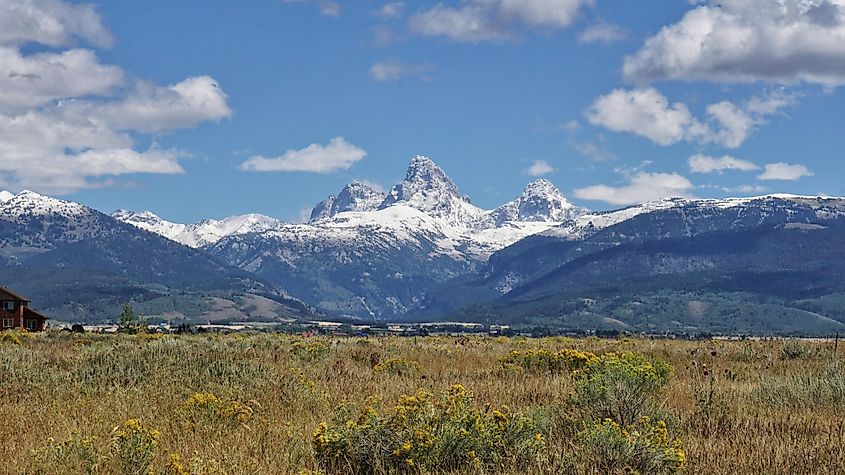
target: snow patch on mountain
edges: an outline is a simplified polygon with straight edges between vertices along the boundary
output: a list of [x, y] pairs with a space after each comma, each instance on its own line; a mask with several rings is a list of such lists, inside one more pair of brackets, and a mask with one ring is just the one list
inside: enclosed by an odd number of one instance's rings
[[15, 197], [16, 196], [12, 193], [5, 190], [1, 190], [3, 191], [0, 191], [0, 203], [7, 201]]
[[133, 212], [125, 210], [119, 210], [111, 215], [116, 219], [144, 230], [156, 233], [187, 246], [197, 248], [215, 243], [227, 236], [261, 232], [278, 227], [282, 224], [281, 220], [258, 214], [249, 214], [233, 216], [220, 220], [204, 220], [198, 223], [188, 224], [175, 223], [163, 219], [150, 211], [138, 212]]
[[27, 217], [40, 216], [57, 216], [72, 219], [81, 219], [97, 212], [78, 203], [58, 199], [36, 193], [25, 189], [18, 194], [10, 196], [6, 195], [0, 202], [0, 219], [11, 220], [16, 220]]
[[762, 196], [716, 199], [702, 199], [668, 198], [644, 203], [613, 211], [587, 213], [564, 222], [558, 226], [542, 232], [543, 235], [552, 236], [569, 240], [580, 240], [598, 231], [621, 223], [641, 215], [675, 209], [705, 209], [721, 210], [747, 206], [766, 207], [775, 207], [780, 203], [795, 203], [810, 207], [819, 219], [826, 220], [845, 216], [845, 200], [838, 198], [807, 196], [788, 194], [772, 194]]

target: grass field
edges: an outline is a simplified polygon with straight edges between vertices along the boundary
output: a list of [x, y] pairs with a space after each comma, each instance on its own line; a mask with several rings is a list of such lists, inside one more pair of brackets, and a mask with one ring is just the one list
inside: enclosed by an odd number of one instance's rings
[[0, 472], [9, 474], [124, 473], [268, 473], [658, 473], [746, 474], [845, 473], [845, 364], [829, 342], [773, 341], [689, 341], [638, 339], [498, 338], [476, 337], [363, 338], [301, 337], [269, 334], [219, 336], [75, 335], [60, 332], [21, 336], [7, 333], [0, 337]]

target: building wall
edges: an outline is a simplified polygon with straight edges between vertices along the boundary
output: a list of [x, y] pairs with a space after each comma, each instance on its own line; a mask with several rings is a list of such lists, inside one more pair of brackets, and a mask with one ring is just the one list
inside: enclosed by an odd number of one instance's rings
[[[0, 324], [1, 326], [5, 320], [10, 319], [14, 320], [13, 321], [12, 327], [21, 327], [23, 324], [23, 306], [19, 305], [15, 312], [9, 312], [4, 309], [0, 308]], [[9, 328], [3, 325], [3, 329], [7, 329]]]

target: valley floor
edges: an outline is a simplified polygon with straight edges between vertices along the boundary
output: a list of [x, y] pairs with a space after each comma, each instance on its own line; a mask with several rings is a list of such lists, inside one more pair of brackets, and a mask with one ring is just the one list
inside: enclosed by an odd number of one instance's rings
[[[630, 467], [645, 473], [747, 474], [840, 473], [845, 465], [845, 347], [835, 355], [832, 342], [796, 341], [689, 341], [648, 339], [437, 337], [331, 338], [265, 334], [220, 336], [98, 335], [55, 332], [31, 335], [5, 332], [0, 338], [0, 473], [225, 473], [624, 473]], [[628, 384], [639, 385], [640, 395], [617, 390]], [[624, 409], [638, 409], [627, 422]], [[672, 367], [664, 374], [661, 360]]]

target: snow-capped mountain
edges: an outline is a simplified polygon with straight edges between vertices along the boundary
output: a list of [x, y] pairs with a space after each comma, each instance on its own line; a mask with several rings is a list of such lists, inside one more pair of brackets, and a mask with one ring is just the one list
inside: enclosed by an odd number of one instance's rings
[[221, 220], [204, 220], [197, 223], [189, 224], [174, 223], [163, 219], [150, 211], [136, 212], [124, 210], [119, 210], [111, 214], [114, 218], [142, 229], [158, 234], [185, 245], [196, 248], [216, 243], [221, 239], [228, 236], [260, 232], [276, 228], [282, 224], [281, 220], [258, 214], [247, 214], [228, 217]]
[[[41, 293], [59, 288], [49, 283], [58, 276], [72, 282], [73, 289], [89, 284], [101, 309], [105, 292], [130, 289], [127, 298], [158, 298], [173, 291], [227, 288], [237, 294], [270, 295], [308, 313], [308, 307], [286, 297], [290, 295], [329, 313], [368, 318], [393, 318], [407, 314], [437, 318], [468, 304], [536, 292], [562, 292], [603, 282], [625, 282], [626, 276], [682, 275], [686, 271], [739, 272], [744, 264], [761, 272], [778, 271], [784, 246], [795, 245], [807, 262], [833, 263], [840, 256], [828, 248], [814, 251], [801, 243], [824, 247], [824, 238], [803, 238], [801, 233], [820, 233], [833, 239], [845, 228], [845, 199], [787, 195], [703, 200], [671, 198], [606, 212], [592, 212], [574, 205], [547, 180], [531, 182], [517, 198], [490, 211], [473, 206], [441, 168], [425, 157], [414, 157], [403, 181], [384, 194], [363, 183], [353, 183], [315, 208], [312, 222], [291, 225], [262, 215], [246, 215], [191, 224], [170, 223], [150, 212], [117, 211], [111, 217], [79, 204], [28, 192], [0, 194], [0, 264]], [[754, 246], [735, 245], [725, 252], [719, 238], [730, 244], [736, 235], [749, 236], [776, 250], [753, 256]], [[195, 294], [189, 306], [199, 301], [216, 313], [217, 300]], [[36, 269], [28, 281], [21, 277], [21, 269]], [[802, 266], [804, 261], [788, 258], [788, 266]], [[578, 269], [578, 279], [565, 277], [571, 269]], [[254, 308], [255, 299], [242, 302], [242, 308]], [[827, 261], [811, 252], [828, 253]], [[582, 263], [597, 261], [597, 268]], [[825, 286], [815, 281], [813, 289]]]
[[101, 237], [110, 230], [101, 223], [103, 215], [95, 210], [74, 202], [58, 199], [25, 190], [17, 194], [3, 192], [3, 198], [0, 202], [0, 221], [26, 231], [14, 236], [7, 237], [5, 241], [0, 241], [0, 247], [7, 247], [7, 255], [12, 247], [52, 248], [54, 242], [77, 242], [81, 240]]
[[540, 179], [528, 185], [519, 197], [488, 213], [488, 217], [492, 220], [492, 226], [488, 223], [488, 227], [499, 226], [509, 221], [516, 222], [563, 222], [577, 218], [588, 213], [587, 209], [578, 207], [569, 202], [556, 186], [547, 180]]
[[427, 157], [419, 155], [411, 159], [404, 181], [391, 189], [379, 209], [383, 209], [399, 204], [414, 208], [446, 223], [454, 228], [463, 230], [470, 229], [484, 215], [485, 211], [471, 204], [470, 199], [461, 195], [456, 185], [446, 174], [443, 170]]
[[[539, 180], [529, 184], [520, 196], [495, 210], [488, 211], [472, 205], [467, 197], [461, 195], [457, 186], [440, 167], [427, 157], [417, 155], [410, 162], [403, 182], [395, 186], [386, 194], [362, 182], [353, 182], [344, 187], [337, 196], [331, 195], [314, 207], [308, 224], [290, 226], [270, 217], [253, 214], [229, 217], [222, 220], [207, 220], [192, 224], [175, 223], [163, 219], [149, 211], [137, 212], [118, 210], [112, 215], [117, 219], [189, 246], [197, 248], [214, 244], [226, 237], [251, 233], [295, 231], [309, 230], [315, 235], [327, 237], [337, 229], [348, 228], [350, 220], [359, 226], [379, 228], [388, 225], [398, 236], [420, 234], [431, 236], [427, 229], [401, 228], [404, 221], [387, 223], [383, 216], [392, 214], [378, 212], [397, 207], [413, 209], [429, 218], [441, 232], [433, 241], [441, 244], [443, 253], [449, 254], [460, 248], [467, 253], [460, 258], [483, 262], [492, 253], [529, 235], [545, 231], [568, 219], [585, 214], [587, 210], [573, 206], [550, 181]], [[356, 216], [345, 216], [353, 212]]]
[[481, 248], [477, 242], [455, 231], [451, 226], [420, 211], [402, 204], [370, 212], [346, 212], [309, 224], [287, 224], [262, 233], [226, 237], [206, 250], [232, 264], [261, 276], [324, 310], [363, 317], [378, 317], [404, 313], [436, 283], [471, 272], [489, 255], [491, 249]]
[[[640, 216], [660, 213], [660, 221], [665, 222], [668, 216], [676, 215], [685, 222], [685, 229], [690, 237], [710, 229], [697, 230], [695, 223], [706, 222], [711, 226], [720, 226], [725, 229], [736, 229], [757, 226], [772, 220], [784, 220], [784, 222], [809, 222], [815, 219], [823, 220], [839, 218], [845, 216], [845, 200], [837, 198], [806, 196], [787, 194], [772, 194], [763, 196], [716, 199], [701, 199], [667, 198], [606, 212], [587, 212], [543, 232], [544, 236], [551, 236], [571, 240], [582, 240], [600, 231], [629, 221]], [[728, 222], [714, 222], [711, 218], [718, 215], [734, 217]]]
[[312, 211], [309, 222], [313, 222], [332, 217], [343, 212], [364, 212], [377, 210], [385, 198], [385, 194], [371, 186], [361, 182], [355, 181], [345, 186], [337, 196], [331, 195], [325, 200], [319, 203]]
[[[717, 199], [665, 199], [608, 212], [585, 214], [544, 232], [529, 237], [492, 255], [476, 275], [445, 283], [431, 290], [413, 313], [415, 318], [454, 313], [465, 307], [468, 319], [474, 312], [499, 321], [520, 318], [557, 319], [562, 326], [607, 325], [607, 320], [583, 320], [590, 311], [584, 306], [600, 297], [612, 300], [629, 293], [632, 304], [612, 317], [646, 329], [649, 315], [669, 309], [682, 313], [687, 301], [682, 299], [676, 308], [667, 306], [667, 295], [677, 291], [692, 302], [710, 296], [723, 304], [713, 304], [712, 322], [724, 323], [725, 315], [740, 316], [744, 326], [768, 311], [749, 303], [741, 314], [736, 296], [767, 303], [784, 299], [782, 313], [796, 312], [795, 307], [814, 306], [807, 300], [845, 292], [841, 277], [845, 271], [845, 199], [777, 194], [757, 197]], [[654, 294], [659, 306], [638, 308], [644, 301], [639, 297]], [[684, 321], [684, 315], [668, 312], [671, 322]], [[709, 325], [693, 319], [691, 328]], [[799, 320], [808, 316], [798, 311], [794, 316]], [[845, 324], [845, 311], [840, 319]]]
[[82, 204], [54, 198], [29, 191], [23, 191], [17, 194], [1, 193], [0, 210], [0, 283], [12, 286], [39, 302], [39, 308], [52, 318], [63, 320], [89, 321], [115, 318], [124, 302], [132, 302], [141, 313], [164, 309], [172, 318], [251, 318], [252, 308], [261, 308], [263, 313], [253, 317], [296, 316], [313, 316], [313, 312], [301, 302], [290, 297], [279, 288], [269, 286], [242, 269], [226, 264], [204, 252], [189, 248], [158, 235], [127, 224]]
[[520, 196], [506, 205], [490, 211], [472, 205], [443, 170], [427, 157], [417, 156], [410, 161], [404, 181], [393, 187], [385, 196], [366, 184], [353, 183], [345, 187], [337, 197], [332, 196], [315, 206], [308, 224], [284, 224], [260, 233], [227, 237], [206, 249], [230, 263], [269, 279], [309, 302], [319, 302], [319, 308], [362, 316], [380, 316], [403, 313], [412, 307], [438, 282], [471, 272], [484, 263], [491, 254], [527, 236], [548, 230], [565, 220], [588, 212], [572, 205], [550, 182], [543, 180], [530, 184]]

